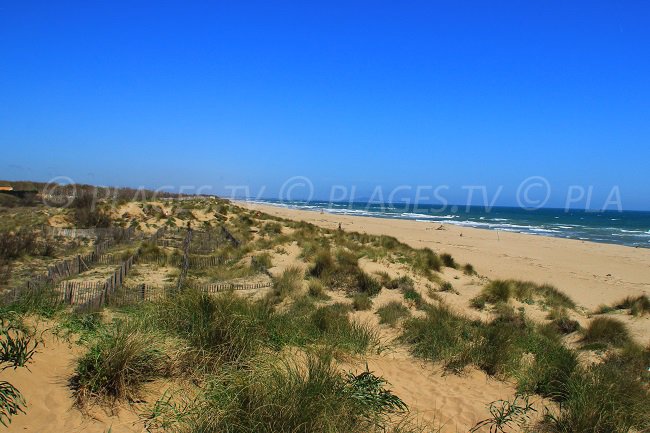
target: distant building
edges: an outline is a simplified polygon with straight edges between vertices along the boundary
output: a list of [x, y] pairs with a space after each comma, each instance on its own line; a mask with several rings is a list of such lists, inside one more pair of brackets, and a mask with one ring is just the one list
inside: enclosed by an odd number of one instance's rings
[[38, 194], [38, 190], [34, 189], [15, 189], [11, 186], [0, 186], [0, 194], [6, 194], [14, 196], [22, 199], [34, 197]]

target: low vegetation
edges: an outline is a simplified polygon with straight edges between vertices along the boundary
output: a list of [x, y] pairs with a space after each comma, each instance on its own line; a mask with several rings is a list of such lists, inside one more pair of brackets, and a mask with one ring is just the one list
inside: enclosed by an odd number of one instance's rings
[[604, 305], [599, 307], [595, 314], [604, 314], [618, 310], [627, 310], [631, 316], [643, 316], [650, 313], [650, 298], [646, 295], [640, 295], [638, 296], [629, 296], [611, 306]]
[[126, 323], [120, 323], [98, 336], [88, 352], [78, 362], [76, 372], [73, 382], [78, 402], [83, 404], [90, 399], [99, 398], [127, 399], [133, 401], [139, 397], [139, 393], [143, 384], [157, 377], [162, 377], [169, 373], [170, 368], [168, 355], [164, 351], [154, 334], [142, 332], [135, 327]]
[[553, 308], [575, 308], [575, 303], [570, 297], [553, 286], [546, 284], [540, 285], [532, 282], [513, 280], [495, 280], [486, 285], [480, 294], [472, 300], [471, 305], [476, 308], [482, 308], [487, 303], [491, 304], [506, 303], [513, 298], [521, 302], [531, 304], [537, 301], [541, 302], [545, 306]]
[[595, 317], [589, 324], [585, 330], [582, 341], [586, 344], [598, 344], [618, 346], [622, 346], [630, 342], [631, 339], [629, 331], [624, 323], [616, 319], [605, 317]]
[[410, 310], [402, 303], [398, 301], [392, 301], [376, 309], [379, 317], [379, 324], [386, 324], [390, 326], [395, 327], [400, 320], [406, 318], [410, 315]]
[[[3, 311], [0, 314], [0, 371], [27, 367], [35, 353], [38, 346], [38, 342], [33, 334], [29, 333], [21, 323], [17, 323], [14, 317]], [[9, 382], [4, 380], [0, 380], [0, 421], [5, 427], [11, 422], [11, 418], [20, 412], [24, 413], [24, 409], [26, 402], [21, 392], [13, 385]]]
[[[609, 317], [595, 317], [582, 331], [573, 300], [552, 286], [512, 280], [499, 280], [488, 283], [470, 303], [478, 310], [490, 306], [490, 313], [466, 316], [444, 302], [462, 298], [450, 295], [464, 286], [446, 281], [441, 273], [476, 275], [471, 264], [460, 265], [451, 255], [425, 249], [414, 249], [392, 237], [326, 229], [304, 222], [295, 222], [244, 210], [224, 201], [210, 202], [209, 214], [219, 215], [214, 221], [202, 221], [199, 199], [173, 203], [171, 213], [155, 204], [142, 209], [152, 219], [196, 224], [196, 243], [191, 257], [212, 260], [209, 266], [190, 267], [186, 281], [160, 298], [109, 304], [109, 313], [80, 314], [54, 300], [55, 288], [23, 293], [11, 307], [11, 312], [43, 315], [57, 322], [57, 336], [73, 335], [87, 351], [78, 360], [72, 386], [79, 404], [139, 402], [150, 382], [164, 379], [170, 390], [149, 405], [144, 421], [147, 431], [202, 432], [422, 432], [407, 422], [407, 408], [385, 380], [368, 370], [359, 372], [345, 371], [339, 360], [357, 360], [384, 350], [378, 332], [400, 335], [395, 344], [403, 344], [416, 357], [442, 365], [447, 372], [458, 373], [471, 366], [517, 385], [517, 399], [491, 403], [492, 416], [476, 427], [507, 430], [534, 410], [527, 397], [536, 394], [547, 398], [536, 408], [544, 421], [533, 430], [552, 433], [569, 432], [643, 432], [649, 424], [650, 349], [637, 346], [623, 323]], [[128, 249], [139, 252], [142, 260], [177, 267], [180, 235], [160, 243], [142, 243]], [[16, 327], [2, 335], [3, 366], [18, 367], [28, 363], [33, 342], [13, 338]], [[273, 286], [250, 296], [231, 291], [209, 293], [198, 288], [203, 282], [250, 280], [254, 282], [271, 280]], [[25, 405], [18, 391], [5, 382], [0, 384], [0, 421], [5, 423]], [[103, 206], [91, 207], [87, 198], [80, 198], [71, 213], [88, 226], [103, 226]], [[639, 316], [648, 313], [647, 296], [624, 299], [613, 307]], [[547, 313], [546, 323], [534, 323], [514, 301], [540, 305]], [[299, 262], [279, 272], [272, 265], [279, 255], [299, 254]], [[582, 363], [579, 352], [596, 349], [598, 362]], [[386, 264], [386, 271], [368, 274], [370, 261]], [[11, 248], [7, 255], [23, 254], [29, 248]], [[373, 320], [397, 329], [371, 326]], [[168, 273], [178, 277], [178, 267]], [[552, 410], [543, 410], [550, 399]], [[102, 215], [84, 214], [89, 209]], [[357, 317], [373, 318], [361, 323]]]

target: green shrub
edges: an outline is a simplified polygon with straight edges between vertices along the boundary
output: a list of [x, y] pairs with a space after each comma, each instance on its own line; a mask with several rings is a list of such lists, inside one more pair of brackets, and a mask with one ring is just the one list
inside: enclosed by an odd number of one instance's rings
[[422, 296], [415, 288], [409, 288], [402, 291], [405, 300], [414, 304], [417, 308], [421, 308], [426, 304]]
[[325, 277], [331, 273], [335, 270], [335, 266], [334, 261], [329, 250], [322, 250], [317, 253], [315, 257], [313, 266], [309, 270], [310, 275], [319, 278]]
[[476, 274], [476, 272], [473, 266], [469, 263], [468, 263], [464, 265], [463, 266], [463, 273], [466, 275], [471, 276]]
[[631, 339], [629, 331], [623, 322], [612, 318], [604, 317], [597, 317], [592, 320], [584, 331], [583, 342], [589, 344], [599, 343], [617, 346], [621, 346], [631, 341]]
[[634, 431], [646, 431], [650, 423], [650, 397], [647, 386], [639, 378], [639, 371], [615, 358], [610, 358], [600, 365], [595, 364], [586, 369], [576, 370], [566, 385], [565, 397], [558, 414], [546, 414], [545, 430], [554, 433], [590, 432], [597, 433], [626, 433]]
[[262, 229], [260, 231], [260, 235], [265, 236], [269, 236], [278, 235], [282, 233], [282, 225], [276, 222], [267, 222], [267, 223], [263, 225]]
[[[249, 370], [226, 370], [213, 379], [199, 400], [188, 404], [189, 408], [181, 411], [170, 403], [159, 405], [157, 416], [166, 410], [173, 414], [181, 412], [185, 414], [182, 418], [171, 416], [177, 423], [170, 426], [172, 431], [215, 433], [219, 432], [240, 433], [311, 432], [337, 432], [360, 433], [385, 431], [385, 427], [393, 416], [407, 410], [406, 405], [385, 387], [386, 382], [368, 371], [357, 374], [343, 374], [333, 365], [328, 357], [309, 355], [305, 365], [292, 360], [283, 360], [279, 363], [271, 360], [261, 360]], [[156, 416], [150, 416], [151, 421], [156, 422]]]
[[390, 326], [394, 327], [400, 319], [410, 316], [410, 312], [408, 308], [399, 301], [392, 301], [378, 308], [376, 313], [379, 315], [379, 324], [387, 324]]
[[180, 294], [149, 306], [146, 323], [154, 329], [163, 329], [185, 339], [195, 348], [223, 362], [234, 363], [243, 363], [253, 357], [264, 344], [270, 344], [267, 329], [272, 328], [278, 320], [270, 306], [262, 302], [252, 302], [228, 292], [215, 296], [190, 290], [186, 290]]
[[310, 279], [308, 285], [308, 292], [311, 297], [322, 300], [326, 300], [330, 298], [325, 292], [323, 285], [320, 280], [316, 279]]
[[578, 331], [580, 328], [580, 324], [576, 320], [572, 320], [569, 316], [565, 308], [554, 308], [549, 314], [547, 318], [551, 320], [551, 324], [556, 331], [562, 334], [569, 334]]
[[444, 253], [440, 255], [440, 261], [441, 259], [443, 265], [446, 267], [457, 269], [458, 268], [458, 264], [456, 263], [454, 259], [451, 255], [447, 253]]
[[363, 292], [359, 293], [353, 293], [353, 308], [358, 311], [371, 309], [372, 305], [372, 300], [367, 293]]
[[444, 361], [448, 364], [466, 365], [472, 359], [466, 358], [470, 353], [472, 345], [480, 336], [478, 324], [454, 312], [444, 305], [436, 306], [429, 305], [426, 309], [426, 317], [408, 319], [403, 324], [402, 340], [410, 345], [414, 355], [433, 361]]
[[352, 252], [340, 249], [336, 254], [336, 262], [339, 267], [348, 268], [358, 268], [358, 257]]
[[641, 316], [646, 314], [650, 314], [650, 298], [646, 295], [642, 295], [635, 297], [628, 297], [616, 305], [616, 309], [629, 309], [631, 314], [635, 316]]
[[254, 272], [265, 273], [273, 266], [271, 257], [269, 253], [262, 253], [251, 257], [251, 267]]
[[486, 302], [494, 304], [501, 302], [508, 302], [512, 295], [511, 284], [507, 281], [497, 280], [488, 284], [483, 290], [481, 295]]
[[485, 298], [479, 295], [475, 297], [470, 300], [470, 306], [475, 309], [479, 310], [483, 310], [486, 306], [486, 302]]
[[428, 248], [422, 248], [424, 249], [414, 250], [414, 256], [412, 261], [412, 265], [415, 270], [423, 274], [428, 276], [431, 271], [439, 272], [442, 266], [442, 262], [439, 256], [430, 249]]
[[[8, 315], [2, 312], [0, 323], [0, 372], [10, 368], [15, 369], [25, 367], [30, 363], [38, 347], [38, 343], [31, 334], [27, 332], [21, 324], [17, 324], [8, 318]], [[20, 412], [24, 413], [23, 408], [26, 402], [20, 391], [12, 384], [4, 380], [0, 380], [0, 423], [6, 427], [11, 421], [11, 418]]]
[[513, 297], [522, 302], [531, 303], [537, 298], [541, 298], [543, 303], [550, 307], [575, 308], [575, 304], [571, 298], [556, 288], [547, 284], [539, 285], [533, 282], [513, 280], [494, 280], [484, 287], [480, 295], [481, 301], [494, 304], [501, 302], [507, 302]]
[[300, 290], [302, 286], [303, 274], [302, 269], [296, 266], [291, 266], [286, 268], [281, 275], [273, 280], [273, 290], [271, 294], [274, 302], [279, 302]]
[[103, 398], [126, 399], [133, 400], [137, 398], [142, 384], [153, 379], [164, 375], [168, 370], [168, 360], [151, 334], [147, 334], [126, 323], [118, 323], [114, 328], [99, 336], [98, 340], [78, 362], [75, 376], [73, 380], [77, 401], [82, 404], [89, 398]]
[[370, 349], [374, 348], [378, 343], [378, 337], [376, 331], [368, 325], [359, 323], [355, 321], [351, 321], [348, 315], [349, 307], [338, 304], [330, 305], [317, 308], [311, 317], [311, 322], [316, 328], [318, 337], [328, 346], [338, 348], [355, 353], [363, 353]]
[[371, 276], [366, 273], [362, 271], [358, 273], [357, 280], [357, 290], [362, 293], [364, 293], [368, 296], [374, 296], [378, 294], [381, 290], [382, 286], [380, 282]]
[[439, 291], [443, 292], [458, 293], [450, 282], [446, 281], [445, 281], [441, 283], [439, 287]]

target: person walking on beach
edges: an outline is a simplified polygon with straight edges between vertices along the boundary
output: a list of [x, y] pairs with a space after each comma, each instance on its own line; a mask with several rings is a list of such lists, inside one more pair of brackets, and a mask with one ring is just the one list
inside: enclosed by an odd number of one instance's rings
[[338, 230], [341, 231], [342, 231], [342, 226], [340, 221], [338, 225]]

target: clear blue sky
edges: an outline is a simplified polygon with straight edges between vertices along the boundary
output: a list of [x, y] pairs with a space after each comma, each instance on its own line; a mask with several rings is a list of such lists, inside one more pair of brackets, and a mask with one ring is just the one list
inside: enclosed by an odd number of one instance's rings
[[45, 180], [62, 174], [80, 182], [108, 185], [213, 185], [217, 194], [227, 185], [249, 184], [253, 194], [264, 184], [270, 197], [289, 176], [304, 175], [314, 182], [317, 195], [326, 195], [330, 184], [357, 185], [359, 195], [369, 195], [376, 184], [388, 189], [398, 184], [450, 185], [449, 199], [462, 201], [461, 185], [486, 185], [491, 196], [499, 185], [506, 186], [499, 204], [512, 204], [513, 191], [521, 180], [534, 175], [545, 176], [554, 188], [550, 205], [563, 205], [567, 185], [594, 185], [594, 201], [603, 201], [613, 186], [619, 185], [625, 208], [650, 210], [650, 5], [647, 1], [377, 2], [219, 2], [39, 2], [3, 0], [0, 9], [0, 178]]

